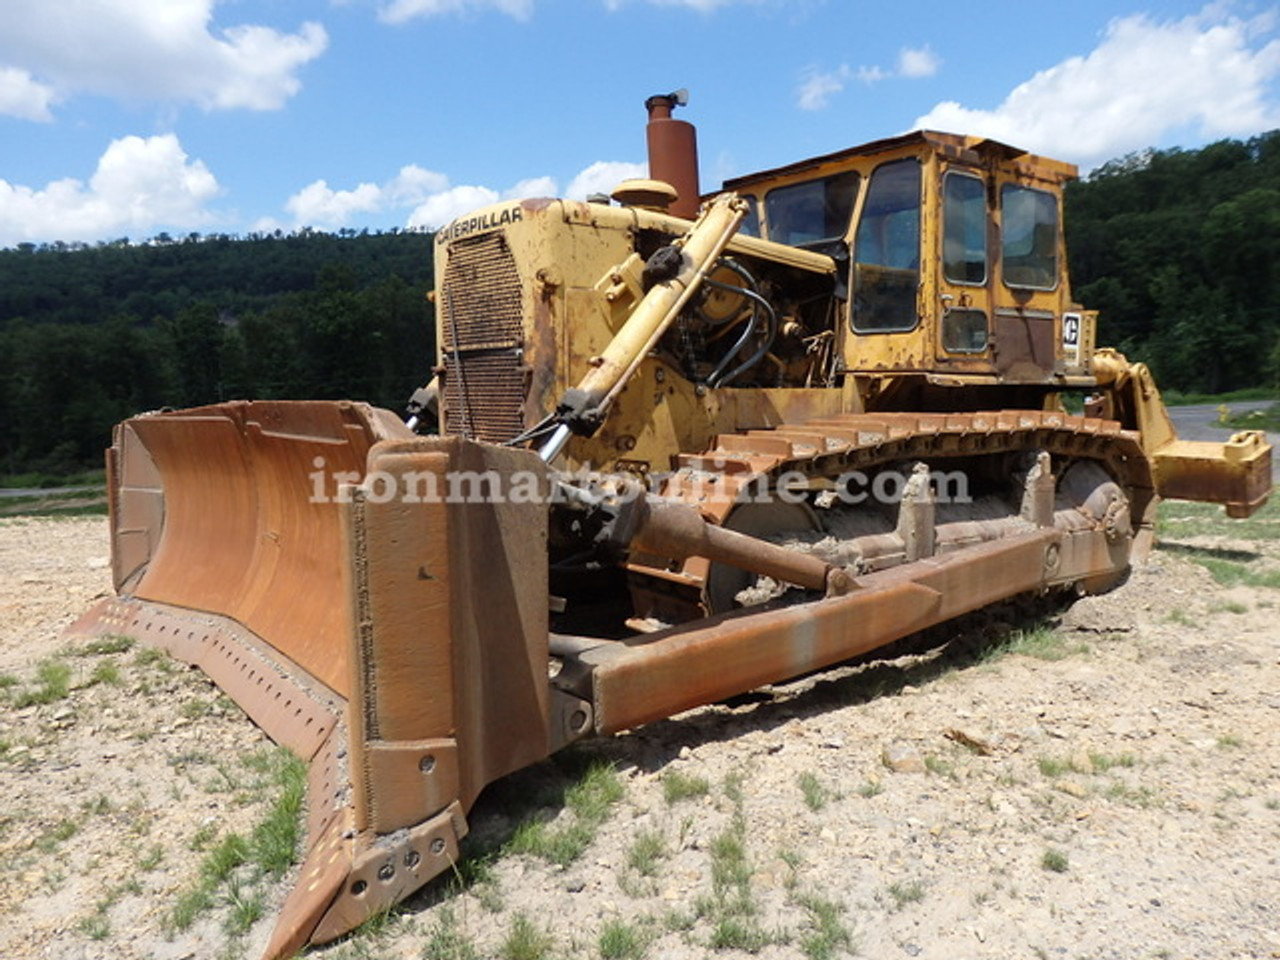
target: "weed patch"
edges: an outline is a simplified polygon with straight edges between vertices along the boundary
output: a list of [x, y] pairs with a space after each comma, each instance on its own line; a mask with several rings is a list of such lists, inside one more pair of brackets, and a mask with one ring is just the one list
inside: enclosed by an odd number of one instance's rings
[[13, 697], [13, 705], [17, 710], [34, 705], [44, 705], [65, 699], [69, 695], [72, 673], [70, 666], [61, 660], [50, 659], [40, 662], [37, 668], [34, 687], [18, 691]]
[[797, 781], [806, 805], [813, 812], [821, 811], [829, 801], [837, 798], [837, 793], [821, 781], [816, 775], [809, 771], [804, 771], [799, 774]]
[[641, 960], [647, 951], [649, 937], [641, 928], [619, 919], [610, 919], [602, 926], [597, 943], [599, 954], [602, 960]]
[[577, 860], [589, 846], [612, 808], [623, 796], [623, 788], [613, 767], [608, 764], [597, 764], [590, 767], [580, 780], [565, 793], [565, 807], [571, 815], [567, 823], [553, 824], [538, 820], [527, 821], [518, 827], [508, 846], [508, 852], [536, 856], [563, 867]]
[[668, 805], [673, 805], [682, 801], [707, 795], [710, 789], [710, 784], [704, 777], [687, 774], [674, 770], [664, 773], [662, 780], [664, 799]]
[[647, 829], [641, 831], [636, 837], [628, 851], [628, 866], [642, 876], [652, 877], [657, 874], [659, 864], [666, 854], [666, 841], [662, 831], [655, 829]]
[[907, 905], [920, 902], [924, 899], [926, 892], [925, 884], [920, 881], [896, 881], [885, 889], [891, 901], [891, 905], [894, 910], [901, 910]]
[[266, 883], [283, 875], [296, 860], [301, 832], [301, 818], [306, 780], [306, 765], [287, 749], [278, 748], [246, 757], [243, 763], [263, 776], [256, 786], [273, 797], [271, 805], [247, 838], [231, 832], [215, 843], [217, 828], [213, 824], [200, 828], [188, 844], [193, 850], [206, 850], [195, 884], [178, 895], [166, 923], [174, 931], [188, 930], [199, 917], [219, 907], [224, 910], [223, 925], [234, 944], [265, 914]]
[[500, 956], [505, 960], [543, 960], [549, 955], [555, 944], [554, 939], [549, 932], [540, 927], [521, 912], [513, 918], [512, 923], [500, 947]]
[[123, 653], [133, 648], [135, 641], [127, 636], [115, 634], [109, 634], [104, 636], [91, 639], [74, 651], [79, 656], [102, 656]]
[[700, 898], [697, 907], [699, 915], [711, 923], [709, 943], [713, 949], [737, 949], [755, 953], [779, 939], [763, 931], [755, 917], [758, 909], [754, 899], [751, 883], [753, 872], [747, 849], [747, 835], [742, 774], [735, 772], [726, 777], [724, 783], [725, 796], [733, 806], [731, 818], [725, 829], [715, 836], [710, 845], [712, 892], [709, 897]]
[[984, 652], [982, 660], [993, 661], [1009, 655], [1020, 655], [1047, 661], [1059, 661], [1071, 656], [1090, 652], [1087, 644], [1069, 641], [1050, 626], [1043, 624], [1013, 631], [1002, 641]]
[[831, 960], [839, 951], [848, 950], [853, 946], [853, 938], [843, 919], [844, 908], [841, 904], [816, 894], [810, 894], [798, 898], [798, 902], [807, 911], [811, 929], [801, 937], [800, 948], [809, 960]]
[[1069, 868], [1069, 859], [1066, 853], [1058, 849], [1050, 848], [1044, 852], [1041, 861], [1042, 868], [1049, 872], [1063, 873], [1067, 872]]
[[439, 911], [434, 925], [428, 930], [422, 956], [431, 960], [478, 960], [479, 954], [475, 945], [465, 934], [461, 928], [452, 909], [443, 906]]

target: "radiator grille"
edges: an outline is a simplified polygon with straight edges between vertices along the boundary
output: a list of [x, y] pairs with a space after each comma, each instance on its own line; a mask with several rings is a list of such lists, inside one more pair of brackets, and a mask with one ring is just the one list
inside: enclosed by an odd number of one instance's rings
[[514, 351], [455, 354], [446, 354], [445, 371], [445, 426], [447, 432], [485, 441], [499, 443], [514, 438], [524, 430], [523, 405], [526, 389], [526, 374]]
[[442, 312], [445, 349], [471, 350], [498, 347], [518, 346], [522, 339], [520, 282], [515, 263], [502, 233], [491, 233], [457, 241], [451, 247], [443, 285], [443, 303], [438, 304]]
[[523, 362], [523, 326], [520, 277], [503, 233], [491, 233], [453, 242], [438, 303], [445, 357], [444, 390], [444, 424], [446, 432], [490, 442], [504, 442], [524, 431], [524, 409], [528, 379]]

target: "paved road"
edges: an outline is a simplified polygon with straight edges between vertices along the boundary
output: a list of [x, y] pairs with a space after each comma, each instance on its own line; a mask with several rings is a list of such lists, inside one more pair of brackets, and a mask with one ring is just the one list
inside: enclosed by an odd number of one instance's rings
[[[1221, 405], [1206, 404], [1202, 405], [1179, 406], [1169, 407], [1170, 415], [1181, 439], [1194, 440], [1227, 440], [1231, 433], [1231, 429], [1216, 425], [1219, 418]], [[1232, 416], [1270, 407], [1273, 401], [1249, 401], [1228, 403]]]
[[[1181, 439], [1212, 441], [1224, 441], [1230, 437], [1233, 430], [1216, 425], [1220, 414], [1220, 405], [1205, 405], [1168, 407], [1170, 415]], [[1273, 401], [1249, 401], [1227, 403], [1233, 417], [1255, 410], [1269, 408]], [[1272, 467], [1273, 477], [1280, 487], [1280, 458], [1273, 450]], [[1280, 434], [1268, 434], [1268, 441], [1275, 445], [1280, 442]]]
[[101, 485], [88, 485], [57, 488], [0, 488], [0, 498], [32, 497], [36, 496], [53, 497], [98, 490], [105, 492], [105, 487]]

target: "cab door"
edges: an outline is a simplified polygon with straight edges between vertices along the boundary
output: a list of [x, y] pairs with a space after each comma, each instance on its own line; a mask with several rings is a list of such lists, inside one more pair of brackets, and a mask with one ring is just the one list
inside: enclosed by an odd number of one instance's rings
[[1020, 179], [999, 185], [999, 254], [1000, 292], [995, 312], [993, 334], [993, 356], [997, 374], [1007, 382], [1039, 383], [1051, 381], [1056, 367], [1057, 336], [1063, 296], [1061, 242], [1060, 191], [1051, 190], [1038, 183]]
[[936, 355], [945, 368], [961, 372], [977, 372], [990, 370], [992, 339], [992, 266], [991, 245], [994, 232], [989, 208], [987, 179], [981, 174], [965, 167], [949, 166], [943, 168], [940, 189], [942, 220], [940, 235], [940, 266], [937, 286], [939, 323], [937, 328]]

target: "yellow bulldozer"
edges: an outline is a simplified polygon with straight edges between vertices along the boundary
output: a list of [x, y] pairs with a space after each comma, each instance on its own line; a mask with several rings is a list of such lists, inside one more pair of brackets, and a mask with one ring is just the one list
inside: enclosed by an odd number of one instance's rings
[[648, 99], [650, 175], [588, 202], [548, 199], [503, 201], [456, 220], [435, 233], [437, 365], [406, 417], [353, 401], [246, 401], [140, 415], [117, 426], [108, 456], [113, 577], [117, 592], [71, 628], [77, 634], [127, 634], [204, 669], [265, 731], [310, 762], [306, 855], [266, 951], [271, 958], [338, 937], [451, 868], [473, 804], [486, 785], [581, 738], [611, 734], [862, 655], [927, 627], [1018, 594], [1107, 590], [1150, 550], [1161, 498], [1213, 501], [1243, 518], [1269, 497], [1272, 449], [1256, 431], [1211, 444], [1178, 440], [1148, 369], [1095, 344], [1096, 314], [1073, 302], [1063, 245], [1062, 193], [1076, 168], [992, 140], [933, 132], [910, 133], [732, 180], [713, 195], [699, 192], [694, 128], [672, 115], [684, 92]]

